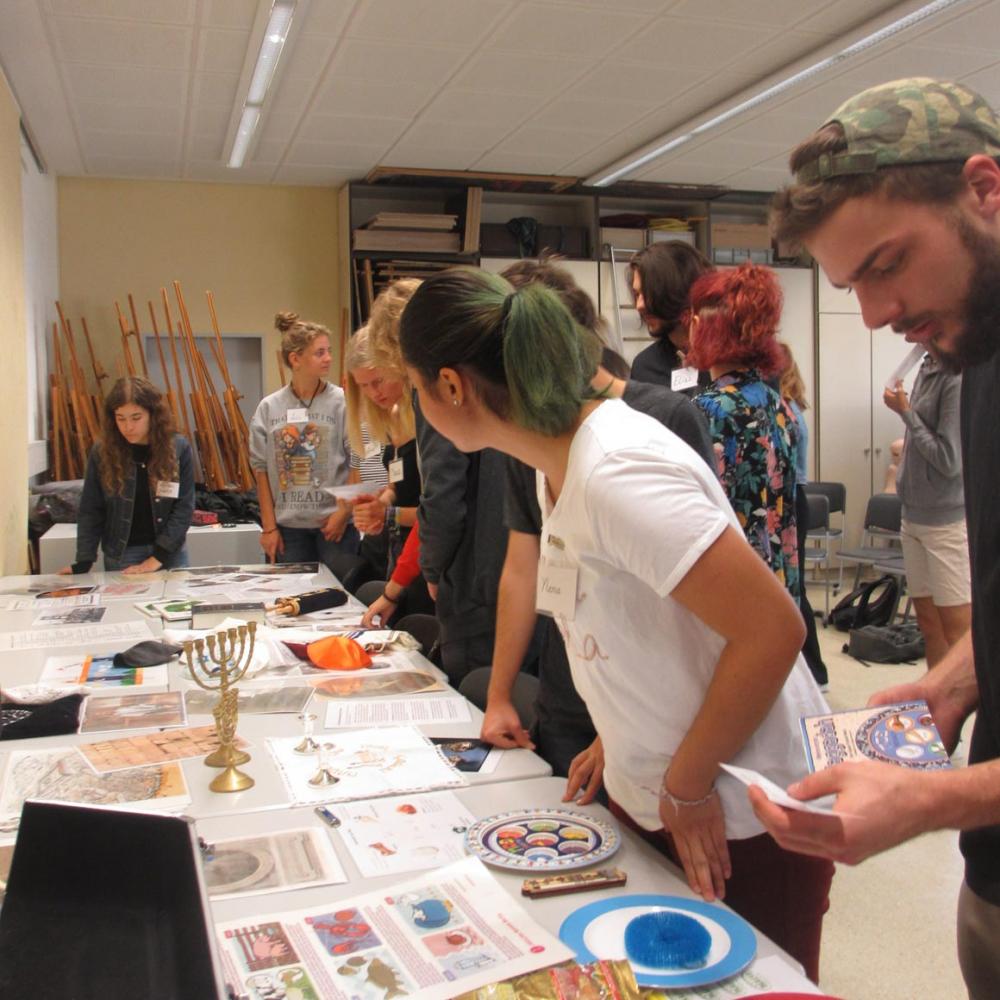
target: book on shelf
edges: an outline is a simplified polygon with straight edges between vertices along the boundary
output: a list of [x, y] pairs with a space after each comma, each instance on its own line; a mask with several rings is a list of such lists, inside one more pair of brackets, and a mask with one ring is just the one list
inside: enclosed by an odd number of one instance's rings
[[951, 767], [948, 754], [925, 701], [912, 701], [804, 717], [799, 720], [809, 769], [814, 772], [848, 761], [876, 760], [916, 769], [935, 769]]
[[458, 218], [456, 214], [434, 213], [380, 212], [359, 228], [368, 230], [377, 229], [383, 230], [390, 229], [437, 230], [449, 231], [454, 229]]
[[355, 229], [353, 233], [353, 246], [355, 250], [368, 251], [397, 251], [404, 250], [428, 252], [455, 253], [460, 252], [462, 235], [456, 232], [430, 231], [411, 229]]

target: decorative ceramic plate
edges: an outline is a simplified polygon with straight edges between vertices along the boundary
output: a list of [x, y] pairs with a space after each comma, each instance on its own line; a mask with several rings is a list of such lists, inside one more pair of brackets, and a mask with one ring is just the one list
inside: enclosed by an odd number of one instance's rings
[[711, 935], [711, 946], [705, 963], [701, 968], [676, 970], [647, 967], [631, 961], [639, 986], [678, 988], [708, 985], [738, 974], [752, 962], [756, 954], [756, 936], [751, 926], [738, 915], [718, 905], [674, 896], [654, 894], [621, 895], [587, 904], [570, 914], [560, 927], [559, 938], [574, 950], [580, 963], [627, 958], [624, 941], [626, 927], [636, 917], [659, 911], [672, 911], [697, 919]]
[[485, 863], [508, 869], [535, 872], [574, 869], [604, 861], [618, 850], [621, 841], [617, 832], [610, 824], [584, 814], [564, 809], [536, 809], [505, 812], [481, 820], [469, 828], [466, 837], [466, 849]]

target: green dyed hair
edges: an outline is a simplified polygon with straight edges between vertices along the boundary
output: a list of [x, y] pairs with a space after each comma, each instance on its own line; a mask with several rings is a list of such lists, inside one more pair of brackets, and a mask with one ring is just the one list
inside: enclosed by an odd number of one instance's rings
[[425, 280], [402, 312], [399, 340], [406, 363], [418, 371], [425, 382], [434, 383], [443, 367], [455, 368], [472, 377], [479, 397], [492, 412], [523, 427], [552, 437], [567, 431], [577, 418], [599, 358], [600, 344], [592, 332], [581, 330], [557, 295], [536, 282], [516, 290], [500, 276], [473, 269], [451, 269]]

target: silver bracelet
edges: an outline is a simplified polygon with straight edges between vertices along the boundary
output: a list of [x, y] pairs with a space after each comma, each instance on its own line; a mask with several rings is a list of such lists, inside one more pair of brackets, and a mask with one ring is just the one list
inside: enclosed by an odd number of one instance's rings
[[659, 798], [670, 803], [678, 811], [682, 808], [698, 807], [708, 803], [716, 793], [714, 781], [710, 792], [705, 796], [695, 800], [683, 800], [671, 794], [664, 784], [659, 791]]

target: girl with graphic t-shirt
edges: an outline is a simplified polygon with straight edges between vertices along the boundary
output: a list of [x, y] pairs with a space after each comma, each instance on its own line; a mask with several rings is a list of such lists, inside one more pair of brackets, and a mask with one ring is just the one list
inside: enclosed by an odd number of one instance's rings
[[400, 345], [425, 418], [461, 451], [496, 448], [536, 468], [543, 523], [539, 571], [539, 609], [554, 615], [565, 640], [575, 686], [586, 703], [603, 743], [605, 784], [622, 818], [656, 835], [704, 899], [724, 899], [802, 962], [813, 979], [818, 975], [819, 937], [833, 871], [831, 863], [783, 851], [765, 832], [750, 807], [745, 788], [720, 771], [720, 763], [734, 762], [787, 785], [807, 773], [798, 732], [798, 717], [827, 709], [798, 652], [804, 635], [800, 615], [782, 585], [749, 547], [717, 478], [700, 457], [662, 425], [619, 401], [587, 398], [597, 354], [554, 294], [535, 284], [519, 289], [486, 272], [456, 269], [431, 277], [417, 290], [402, 316]]
[[260, 543], [268, 561], [289, 562], [323, 561], [336, 575], [344, 571], [342, 556], [357, 552], [358, 533], [350, 521], [350, 506], [332, 496], [327, 489], [348, 483], [349, 459], [343, 390], [325, 380], [331, 363], [330, 330], [318, 324], [300, 321], [294, 312], [276, 315], [276, 327], [282, 334], [282, 358], [293, 374], [288, 385], [260, 401], [250, 426], [250, 458], [257, 485], [262, 524]]

